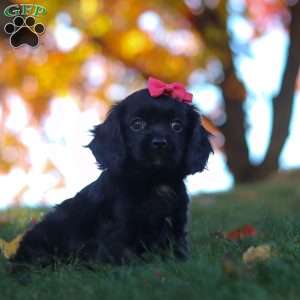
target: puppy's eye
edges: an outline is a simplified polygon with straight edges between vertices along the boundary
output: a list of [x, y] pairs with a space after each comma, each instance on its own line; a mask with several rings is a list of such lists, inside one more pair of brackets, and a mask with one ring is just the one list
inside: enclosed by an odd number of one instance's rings
[[173, 120], [171, 123], [171, 125], [172, 129], [176, 132], [181, 132], [183, 128], [181, 121], [177, 120]]
[[137, 118], [133, 120], [130, 125], [131, 130], [135, 131], [139, 131], [144, 129], [146, 126], [146, 122], [144, 121], [140, 118]]

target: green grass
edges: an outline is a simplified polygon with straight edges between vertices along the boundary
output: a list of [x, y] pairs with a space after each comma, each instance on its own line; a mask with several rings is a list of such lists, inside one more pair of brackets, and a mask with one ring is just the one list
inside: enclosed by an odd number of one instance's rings
[[[231, 299], [299, 299], [300, 291], [300, 205], [300, 174], [296, 172], [288, 175], [283, 175], [261, 184], [237, 187], [233, 192], [216, 195], [206, 195], [193, 200], [191, 212], [190, 236], [191, 244], [191, 257], [187, 262], [181, 263], [171, 260], [164, 262], [157, 258], [148, 264], [137, 263], [130, 266], [117, 267], [105, 266], [97, 266], [95, 271], [90, 271], [78, 265], [72, 266], [57, 266], [56, 271], [34, 269], [31, 273], [31, 280], [26, 273], [25, 278], [17, 280], [5, 271], [6, 261], [1, 256], [0, 263], [0, 299], [107, 299], [111, 300], [116, 299], [185, 299]], [[40, 213], [35, 211], [23, 209], [6, 212], [12, 219], [18, 215], [18, 222], [11, 222], [0, 226], [0, 236], [8, 239], [20, 232], [32, 215]], [[272, 246], [272, 256], [269, 260], [249, 265], [243, 263], [242, 254], [248, 247], [267, 243]], [[247, 223], [252, 224], [258, 231], [257, 237], [235, 242], [226, 240], [216, 233], [231, 230]], [[229, 271], [224, 271], [224, 262], [229, 262], [230, 266]]]

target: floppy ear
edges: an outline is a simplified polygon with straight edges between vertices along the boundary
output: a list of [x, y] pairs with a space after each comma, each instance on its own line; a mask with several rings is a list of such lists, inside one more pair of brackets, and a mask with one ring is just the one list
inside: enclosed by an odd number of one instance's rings
[[112, 172], [119, 171], [122, 167], [123, 163], [125, 159], [126, 151], [125, 146], [122, 135], [120, 123], [120, 109], [118, 104], [111, 109], [105, 121], [101, 124], [97, 126], [91, 131], [94, 135], [93, 139], [87, 147], [91, 150], [97, 161], [99, 165], [100, 169], [108, 169], [114, 171]]
[[197, 172], [201, 172], [205, 168], [208, 158], [210, 154], [213, 150], [208, 138], [209, 134], [201, 124], [200, 121], [200, 116], [195, 112], [194, 124], [190, 138], [187, 146], [186, 159], [184, 167], [184, 174], [187, 175], [193, 174]]

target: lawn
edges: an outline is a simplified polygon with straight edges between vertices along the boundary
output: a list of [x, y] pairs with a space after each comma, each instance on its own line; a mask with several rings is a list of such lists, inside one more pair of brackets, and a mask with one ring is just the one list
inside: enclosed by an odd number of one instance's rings
[[[6, 272], [6, 260], [0, 257], [0, 299], [111, 299], [186, 299], [273, 299], [299, 299], [300, 291], [300, 172], [293, 172], [288, 174], [280, 175], [264, 183], [253, 185], [239, 186], [232, 192], [215, 195], [203, 195], [193, 199], [191, 210], [190, 234], [191, 256], [187, 262], [177, 262], [173, 260], [161, 261], [158, 257], [148, 264], [136, 263], [130, 266], [117, 267], [105, 266], [96, 266], [94, 271], [88, 270], [79, 265], [69, 266], [57, 266], [54, 271], [47, 269], [42, 270], [36, 269], [17, 280]], [[0, 213], [0, 236], [9, 239], [20, 233], [32, 217], [40, 214], [40, 210], [15, 209]], [[248, 247], [261, 245], [266, 244], [271, 247], [271, 257], [265, 260], [247, 264], [243, 262], [242, 255]], [[245, 224], [250, 224], [256, 228], [258, 235], [234, 241], [224, 238], [224, 234]]]

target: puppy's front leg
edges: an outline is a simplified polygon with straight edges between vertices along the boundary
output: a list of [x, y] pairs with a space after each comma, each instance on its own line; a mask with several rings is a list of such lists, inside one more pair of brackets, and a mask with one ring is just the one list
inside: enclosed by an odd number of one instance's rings
[[187, 238], [187, 233], [186, 231], [182, 231], [175, 239], [173, 248], [175, 257], [179, 259], [180, 260], [185, 260], [188, 258], [189, 254], [189, 250]]
[[187, 205], [183, 208], [177, 209], [177, 210], [173, 216], [172, 221], [172, 227], [173, 231], [174, 239], [173, 249], [175, 257], [180, 260], [185, 260], [188, 258], [189, 254], [188, 237], [187, 239], [188, 234], [187, 227]]
[[100, 262], [110, 263], [114, 264], [119, 265], [125, 264], [129, 262], [131, 257], [133, 256], [129, 248], [130, 234], [129, 227], [124, 224], [120, 225], [112, 231], [104, 235], [100, 233], [98, 237], [98, 247], [96, 256], [96, 260]]

